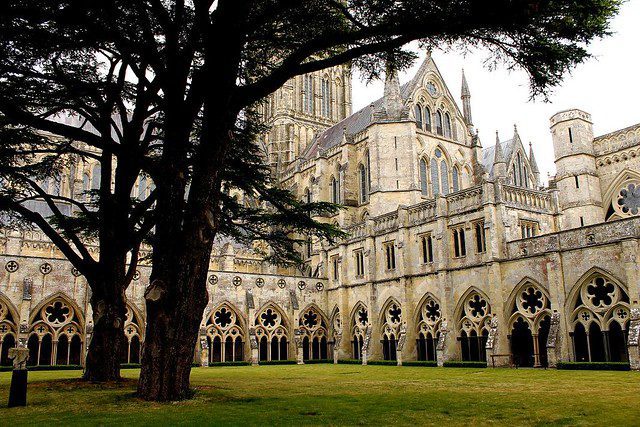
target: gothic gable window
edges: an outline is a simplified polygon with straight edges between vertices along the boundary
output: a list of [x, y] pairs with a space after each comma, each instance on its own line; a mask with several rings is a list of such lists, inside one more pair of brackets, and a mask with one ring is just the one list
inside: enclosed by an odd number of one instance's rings
[[454, 166], [452, 170], [452, 182], [453, 192], [456, 192], [460, 190], [460, 175], [459, 170], [457, 166]]
[[490, 328], [490, 324], [492, 316], [490, 304], [486, 297], [475, 290], [467, 295], [461, 303], [462, 305], [458, 320], [458, 324], [459, 338], [462, 360], [467, 361], [486, 361], [486, 351], [485, 347]]
[[358, 303], [354, 309], [351, 321], [352, 349], [352, 355], [354, 359], [362, 359], [362, 349], [367, 327], [369, 324], [369, 317], [367, 308], [362, 303]]
[[140, 363], [141, 358], [142, 336], [144, 328], [144, 324], [138, 317], [132, 307], [127, 304], [127, 308], [125, 320], [124, 331], [127, 342], [126, 348], [124, 348], [121, 358], [122, 363]]
[[625, 289], [602, 273], [596, 272], [585, 279], [577, 292], [573, 306], [572, 319], [573, 332], [571, 335], [573, 343], [575, 361], [600, 362], [628, 362], [628, 355], [626, 346], [630, 313], [629, 299]]
[[396, 301], [389, 302], [383, 312], [382, 339], [381, 343], [383, 348], [383, 356], [384, 360], [397, 360], [397, 342], [399, 329], [402, 322], [402, 310], [400, 305]]
[[439, 334], [439, 330], [441, 319], [441, 308], [439, 302], [429, 294], [425, 299], [419, 309], [419, 320], [417, 326], [417, 356], [419, 361], [431, 361], [436, 360], [436, 344]]
[[302, 103], [303, 111], [308, 114], [314, 114], [314, 99], [315, 95], [314, 90], [314, 80], [312, 75], [308, 74], [303, 76], [303, 82]]
[[0, 366], [12, 366], [12, 360], [8, 357], [9, 349], [15, 347], [17, 342], [17, 336], [16, 319], [14, 319], [9, 309], [9, 304], [1, 299], [0, 300]]
[[322, 79], [321, 86], [321, 91], [322, 101], [321, 108], [322, 116], [326, 118], [331, 117], [331, 88], [329, 79], [326, 77]]
[[256, 336], [259, 347], [259, 357], [261, 361], [282, 360], [287, 360], [288, 356], [288, 330], [280, 311], [274, 306], [270, 304], [261, 310], [254, 320], [254, 324], [256, 329]]
[[445, 113], [444, 128], [444, 136], [447, 138], [452, 138], [452, 127], [451, 118], [449, 114], [450, 113]]
[[41, 309], [35, 314], [29, 333], [28, 346], [30, 354], [29, 364], [34, 365], [80, 365], [83, 347], [82, 330], [82, 323], [74, 308], [63, 297], [55, 297], [43, 305]]
[[612, 195], [606, 200], [611, 200], [608, 204], [608, 210], [606, 216], [607, 220], [632, 217], [640, 215], [640, 178], [627, 174], [627, 178], [620, 180], [616, 180], [612, 189], [608, 193]]
[[311, 306], [302, 312], [299, 321], [299, 329], [302, 333], [303, 360], [323, 360], [328, 358], [328, 332], [327, 323], [323, 314], [315, 307]]
[[547, 366], [547, 360], [546, 345], [549, 332], [551, 315], [550, 302], [546, 292], [537, 285], [527, 282], [518, 288], [511, 309], [511, 316], [509, 322], [509, 337], [511, 351], [514, 363], [518, 366], [532, 367]]

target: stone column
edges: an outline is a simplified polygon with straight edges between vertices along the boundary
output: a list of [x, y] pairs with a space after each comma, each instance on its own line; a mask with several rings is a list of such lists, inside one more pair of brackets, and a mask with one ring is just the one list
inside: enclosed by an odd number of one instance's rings
[[259, 351], [255, 328], [251, 327], [253, 328], [249, 328], [249, 338], [251, 354], [251, 362], [252, 366], [259, 366]]
[[403, 356], [403, 351], [405, 347], [407, 336], [407, 325], [406, 321], [400, 325], [398, 333], [398, 338], [396, 348], [397, 366], [402, 366]]
[[206, 335], [206, 331], [201, 327], [200, 334], [200, 367], [209, 367], [209, 348]]
[[299, 365], [304, 365], [304, 360], [303, 337], [304, 333], [301, 328], [297, 328], [294, 332], [294, 338], [296, 351], [297, 363]]
[[367, 365], [371, 338], [372, 329], [370, 324], [368, 324], [365, 328], [364, 338], [363, 342], [362, 351], [362, 365]]
[[548, 366], [551, 368], [556, 368], [559, 360], [560, 352], [559, 353], [560, 345], [560, 337], [561, 321], [560, 314], [555, 310], [551, 317], [550, 323], [550, 327], [547, 341], [546, 346]]
[[632, 308], [630, 319], [628, 341], [628, 351], [630, 366], [632, 370], [640, 370], [640, 308]]

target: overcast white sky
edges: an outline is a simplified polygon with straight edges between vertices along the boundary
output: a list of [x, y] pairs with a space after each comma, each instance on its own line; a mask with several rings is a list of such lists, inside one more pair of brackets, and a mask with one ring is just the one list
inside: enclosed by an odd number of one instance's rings
[[[555, 174], [553, 149], [549, 128], [549, 118], [556, 112], [570, 108], [580, 108], [592, 114], [595, 134], [602, 135], [640, 122], [640, 0], [630, 0], [623, 5], [620, 13], [614, 20], [611, 27], [614, 34], [609, 38], [595, 41], [588, 49], [594, 57], [579, 66], [566, 76], [562, 85], [554, 90], [547, 104], [541, 100], [529, 101], [528, 75], [521, 71], [508, 71], [503, 67], [491, 72], [482, 63], [490, 53], [486, 51], [477, 51], [464, 57], [459, 54], [434, 51], [433, 57], [448, 86], [460, 105], [461, 68], [464, 68], [470, 88], [474, 123], [479, 132], [484, 147], [494, 145], [495, 131], [499, 131], [501, 140], [510, 139], [513, 133], [513, 125], [517, 124], [519, 133], [525, 144], [532, 140], [542, 179], [546, 181], [547, 172]], [[382, 95], [383, 85], [378, 82], [366, 86], [356, 74], [353, 84], [353, 112], [357, 111]], [[401, 84], [408, 81], [414, 74], [425, 55], [424, 53], [412, 69], [400, 75]]]

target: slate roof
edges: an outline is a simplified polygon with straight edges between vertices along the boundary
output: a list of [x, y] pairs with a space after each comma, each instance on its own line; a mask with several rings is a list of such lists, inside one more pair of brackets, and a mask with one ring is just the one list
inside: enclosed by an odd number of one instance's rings
[[[482, 149], [482, 164], [487, 172], [489, 173], [489, 176], [493, 176], [493, 165], [495, 153], [495, 145]], [[517, 141], [513, 139], [509, 139], [511, 140], [504, 141], [500, 143], [503, 152], [504, 158], [507, 163], [509, 162], [512, 156], [514, 151], [517, 147]]]

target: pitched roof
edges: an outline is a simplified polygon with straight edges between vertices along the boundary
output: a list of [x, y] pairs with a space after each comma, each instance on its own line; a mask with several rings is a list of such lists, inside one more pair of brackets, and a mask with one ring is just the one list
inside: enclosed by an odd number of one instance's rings
[[[482, 149], [482, 164], [491, 177], [493, 175], [493, 168], [495, 153], [496, 145], [495, 145]], [[512, 139], [499, 143], [506, 161], [508, 164], [517, 146], [517, 141]]]

